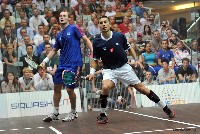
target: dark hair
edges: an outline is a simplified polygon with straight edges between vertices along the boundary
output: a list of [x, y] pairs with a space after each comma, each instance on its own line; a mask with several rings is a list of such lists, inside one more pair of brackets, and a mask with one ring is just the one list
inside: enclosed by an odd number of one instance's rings
[[188, 61], [189, 64], [189, 59], [187, 58], [183, 58], [182, 60], [182, 64], [184, 61]]
[[4, 81], [8, 84], [9, 81], [7, 77], [8, 77], [8, 74], [12, 74], [14, 77], [13, 84], [15, 88], [17, 87], [18, 83], [18, 81], [13, 72], [7, 72], [4, 78]]
[[26, 46], [26, 50], [28, 46], [29, 48], [29, 46], [32, 47], [33, 50], [33, 45], [29, 44], [28, 44]]
[[145, 41], [144, 49], [145, 47], [146, 49], [147, 44], [151, 44], [150, 45], [152, 44], [148, 41]]
[[163, 59], [162, 58], [161, 63], [166, 62], [169, 66], [169, 61], [167, 59]]
[[[143, 34], [146, 35], [151, 35], [151, 29], [149, 25], [145, 25], [144, 27], [144, 31]], [[150, 28], [149, 29], [149, 30], [146, 34], [145, 27], [146, 27]]]
[[39, 27], [38, 28], [41, 26], [44, 27], [44, 26], [45, 25], [41, 24], [37, 26]]
[[25, 28], [21, 28], [20, 30], [20, 34], [22, 30], [26, 30], [27, 33], [27, 29]]
[[108, 20], [110, 19], [106, 16], [101, 16], [99, 19], [99, 20], [103, 18], [107, 18]]

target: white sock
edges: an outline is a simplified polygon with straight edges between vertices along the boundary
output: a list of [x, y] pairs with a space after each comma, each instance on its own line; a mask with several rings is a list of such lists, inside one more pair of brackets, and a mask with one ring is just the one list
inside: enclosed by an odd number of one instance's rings
[[106, 112], [107, 109], [105, 108], [101, 108], [101, 113], [105, 113], [103, 114], [107, 115]]
[[71, 112], [74, 113], [77, 111], [75, 109], [71, 109]]
[[164, 102], [160, 100], [157, 104], [161, 107], [164, 108], [166, 105]]
[[58, 114], [59, 112], [59, 107], [54, 107], [53, 112], [54, 114]]

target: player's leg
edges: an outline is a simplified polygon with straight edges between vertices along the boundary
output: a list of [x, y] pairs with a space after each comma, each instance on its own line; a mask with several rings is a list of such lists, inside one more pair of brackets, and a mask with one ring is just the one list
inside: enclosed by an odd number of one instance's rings
[[61, 90], [63, 85], [61, 84], [55, 84], [54, 87], [53, 104], [54, 102], [53, 112], [43, 119], [44, 122], [51, 122], [53, 120], [59, 120], [58, 116], [59, 114], [59, 104], [61, 97]]
[[57, 68], [57, 69], [54, 75], [54, 88], [53, 103], [54, 103], [53, 112], [43, 119], [44, 122], [49, 122], [53, 120], [58, 120], [59, 118], [58, 119], [59, 111], [59, 104], [61, 97], [61, 90], [63, 86], [62, 75], [62, 73], [63, 69], [61, 68]]
[[97, 118], [97, 123], [104, 124], [108, 122], [108, 120], [106, 112], [107, 108], [106, 110], [107, 104], [107, 100], [109, 92], [109, 91], [115, 87], [115, 83], [113, 81], [109, 80], [103, 80], [102, 83], [102, 92], [100, 96], [101, 112], [99, 116]]
[[[72, 121], [76, 118], [78, 118], [78, 115], [76, 109], [76, 95], [74, 91], [74, 90], [77, 86], [76, 82], [75, 84], [74, 82], [76, 81], [76, 78], [71, 77], [73, 80], [74, 78], [73, 82], [74, 84], [65, 84], [67, 93], [68, 93], [71, 105], [71, 111], [68, 113], [67, 114], [65, 118], [61, 120], [64, 122], [67, 122]], [[76, 77], [79, 77], [80, 73], [81, 67], [74, 67], [70, 68], [66, 68], [66, 70], [70, 70], [72, 72], [76, 74]]]
[[163, 111], [171, 118], [175, 117], [175, 112], [173, 110], [169, 109], [167, 105], [162, 101], [160, 99], [152, 90], [150, 90], [141, 83], [139, 83], [132, 86], [138, 91], [145, 95], [151, 100], [156, 103], [162, 108], [163, 108]]

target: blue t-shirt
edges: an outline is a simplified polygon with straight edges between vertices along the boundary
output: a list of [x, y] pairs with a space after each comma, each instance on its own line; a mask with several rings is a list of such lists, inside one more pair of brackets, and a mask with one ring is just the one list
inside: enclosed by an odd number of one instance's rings
[[58, 33], [57, 37], [56, 38], [56, 42], [54, 46], [57, 50], [60, 49], [61, 49], [60, 53], [59, 66], [63, 67], [70, 66], [82, 66], [82, 58], [80, 46], [81, 45], [80, 40], [84, 34], [83, 33], [80, 28], [76, 25], [68, 25], [65, 29]]
[[147, 54], [146, 52], [144, 53], [142, 53], [142, 55], [144, 58], [145, 63], [150, 64], [156, 63], [155, 62], [156, 58], [156, 54], [154, 53]]
[[96, 35], [96, 36], [93, 42], [93, 58], [96, 59], [101, 59], [103, 63], [104, 67], [104, 69], [114, 69], [119, 68], [125, 64], [126, 64], [128, 60], [127, 57], [126, 51], [130, 48], [130, 46], [127, 42], [127, 40], [125, 36], [121, 33], [115, 32], [111, 32], [111, 36], [113, 36], [108, 40], [104, 39], [101, 35], [102, 34]]
[[163, 49], [160, 49], [158, 53], [158, 59], [162, 59], [160, 60], [165, 59], [167, 59], [165, 60], [171, 61], [171, 58], [174, 58], [174, 54], [173, 53], [171, 50], [164, 51]]

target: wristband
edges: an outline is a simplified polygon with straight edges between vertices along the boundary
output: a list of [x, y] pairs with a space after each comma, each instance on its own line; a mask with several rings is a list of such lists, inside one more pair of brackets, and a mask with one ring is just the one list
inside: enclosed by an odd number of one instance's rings
[[43, 60], [45, 63], [48, 63], [50, 59], [47, 57]]
[[94, 74], [96, 70], [95, 69], [90, 67], [90, 74]]

